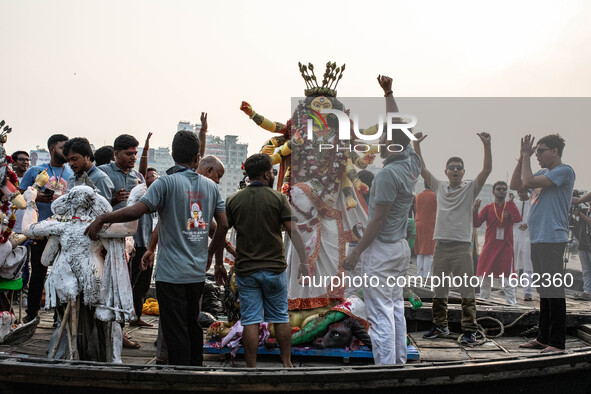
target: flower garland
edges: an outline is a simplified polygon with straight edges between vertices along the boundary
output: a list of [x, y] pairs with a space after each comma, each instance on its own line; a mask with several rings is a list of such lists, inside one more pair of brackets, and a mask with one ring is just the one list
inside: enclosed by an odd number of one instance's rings
[[94, 218], [93, 218], [89, 216], [81, 216], [63, 215], [59, 215], [57, 214], [50, 217], [60, 222], [86, 222], [90, 223], [94, 221]]
[[[8, 225], [6, 229], [0, 234], [0, 243], [4, 244], [5, 243], [7, 242], [13, 230], [16, 220], [15, 212], [17, 208], [16, 207], [12, 207], [12, 211], [10, 217], [9, 215]], [[9, 208], [8, 207], [8, 203], [6, 200], [2, 205], [1, 209], [5, 214], [8, 213]]]
[[[16, 221], [15, 211], [19, 208], [12, 206], [10, 215], [8, 221], [8, 225], [6, 229], [0, 233], [0, 243], [3, 244], [7, 242], [9, 238], [13, 231]], [[11, 170], [7, 166], [7, 176], [9, 181], [18, 189], [19, 182], [16, 174]], [[3, 213], [7, 214], [9, 210], [9, 202], [5, 200], [0, 208]], [[10, 156], [6, 156], [6, 160], [8, 163], [12, 163], [12, 159]]]

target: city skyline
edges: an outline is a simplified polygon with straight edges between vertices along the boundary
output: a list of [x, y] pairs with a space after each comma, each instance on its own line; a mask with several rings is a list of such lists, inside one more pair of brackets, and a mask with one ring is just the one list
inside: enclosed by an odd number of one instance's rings
[[[328, 60], [348, 66], [338, 87], [339, 97], [381, 97], [383, 93], [375, 80], [379, 73], [394, 77], [394, 94], [399, 98], [468, 97], [581, 97], [579, 128], [575, 131], [556, 122], [540, 128], [525, 122], [509, 134], [502, 128], [485, 130], [481, 123], [450, 140], [448, 133], [420, 122], [417, 128], [430, 134], [423, 151], [431, 168], [443, 167], [448, 151], [459, 145], [468, 161], [466, 177], [474, 178], [481, 164], [479, 141], [472, 135], [484, 130], [493, 134], [493, 178], [504, 179], [513, 166], [521, 134], [531, 132], [539, 137], [557, 131], [566, 137], [565, 161], [577, 172], [576, 187], [589, 189], [591, 173], [585, 171], [586, 145], [581, 143], [590, 124], [588, 117], [591, 86], [588, 19], [591, 15], [591, 3], [578, 0], [566, 2], [557, 11], [555, 2], [526, 0], [518, 2], [503, 0], [493, 3], [459, 0], [443, 3], [433, 1], [320, 2], [276, 3], [272, 1], [211, 3], [184, 1], [85, 1], [59, 0], [48, 2], [24, 0], [16, 2], [0, 1], [3, 69], [0, 75], [0, 117], [13, 127], [6, 146], [7, 151], [34, 149], [35, 145], [44, 146], [50, 134], [63, 133], [71, 137], [84, 136], [97, 146], [110, 144], [119, 133], [133, 134], [142, 144], [148, 132], [154, 132], [151, 145], [169, 148], [179, 119], [197, 122], [201, 112], [208, 112], [209, 133], [215, 136], [236, 135], [249, 146], [248, 154], [255, 153], [271, 134], [259, 128], [239, 110], [241, 101], [248, 101], [257, 112], [274, 121], [286, 122], [290, 116], [290, 98], [301, 95], [305, 87], [296, 64], [313, 62], [320, 71]], [[327, 26], [318, 22], [325, 17], [331, 19]]]

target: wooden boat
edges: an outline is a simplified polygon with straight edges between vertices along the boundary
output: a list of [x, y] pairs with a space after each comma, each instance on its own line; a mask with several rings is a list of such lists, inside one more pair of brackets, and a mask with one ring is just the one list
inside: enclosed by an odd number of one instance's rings
[[[125, 330], [143, 346], [139, 350], [123, 349], [123, 365], [80, 361], [55, 361], [47, 359], [48, 341], [54, 330], [51, 312], [42, 313], [35, 335], [28, 341], [18, 345], [0, 345], [0, 393], [40, 392], [150, 392], [154, 391], [175, 392], [199, 391], [204, 392], [274, 392], [278, 391], [301, 392], [336, 391], [340, 392], [381, 391], [412, 392], [432, 390], [437, 393], [480, 393], [545, 392], [566, 391], [573, 393], [591, 392], [591, 313], [587, 302], [573, 300], [574, 291], [567, 291], [568, 329], [566, 352], [548, 355], [542, 354], [535, 350], [521, 349], [517, 346], [526, 340], [524, 332], [537, 322], [537, 302], [520, 301], [517, 306], [507, 306], [499, 293], [494, 291], [491, 300], [478, 302], [478, 318], [494, 318], [506, 328], [502, 337], [490, 339], [479, 346], [471, 347], [462, 346], [456, 340], [456, 336], [446, 339], [426, 340], [421, 337], [431, 320], [429, 292], [427, 288], [417, 289], [425, 302], [420, 310], [412, 310], [409, 304], [406, 310], [410, 340], [420, 353], [420, 360], [410, 362], [403, 366], [373, 366], [370, 361], [341, 355], [341, 359], [295, 355], [293, 361], [297, 368], [290, 370], [282, 368], [277, 356], [259, 356], [258, 369], [246, 369], [243, 359], [237, 358], [235, 366], [226, 358], [211, 354], [206, 356], [207, 367], [173, 367], [156, 365], [154, 342], [157, 335], [157, 317], [143, 317], [156, 326], [148, 328], [130, 328]], [[451, 330], [459, 330], [460, 306], [453, 303], [452, 293], [449, 317]], [[492, 328], [499, 323], [482, 321], [483, 325], [492, 324], [489, 337], [499, 333]]]

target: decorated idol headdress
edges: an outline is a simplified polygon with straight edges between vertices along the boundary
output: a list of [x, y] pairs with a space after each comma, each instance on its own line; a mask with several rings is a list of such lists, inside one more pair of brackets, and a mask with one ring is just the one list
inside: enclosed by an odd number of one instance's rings
[[306, 97], [319, 96], [336, 97], [337, 93], [336, 88], [342, 76], [345, 69], [345, 64], [338, 68], [335, 63], [327, 62], [326, 66], [326, 70], [323, 76], [322, 85], [319, 85], [316, 77], [314, 73], [314, 66], [309, 62], [307, 66], [298, 63], [301, 74], [306, 84], [307, 89], [305, 89], [304, 93]]

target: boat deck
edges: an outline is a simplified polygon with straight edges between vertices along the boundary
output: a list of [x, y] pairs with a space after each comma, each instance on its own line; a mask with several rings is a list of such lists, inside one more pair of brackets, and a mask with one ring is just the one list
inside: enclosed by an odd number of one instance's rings
[[[538, 354], [539, 350], [519, 349], [519, 344], [525, 341], [525, 337], [518, 336], [494, 338], [474, 347], [462, 346], [456, 341], [460, 333], [452, 333], [449, 338], [427, 339], [422, 338], [423, 331], [409, 332], [410, 340], [418, 349], [420, 356], [420, 361], [409, 361], [409, 363], [426, 363], [446, 361], [495, 360]], [[130, 327], [126, 326], [124, 331], [130, 334], [133, 340], [141, 344], [141, 349], [122, 349], [122, 360], [124, 364], [156, 364], [156, 348], [154, 344], [157, 337], [158, 316], [144, 316], [144, 320], [155, 325], [151, 327], [145, 328]], [[54, 330], [53, 323], [53, 313], [43, 311], [40, 315], [41, 320], [32, 338], [18, 345], [0, 344], [0, 354], [26, 356], [38, 358], [46, 358], [50, 338]], [[335, 358], [303, 356], [294, 356], [293, 361], [297, 367], [317, 367], [342, 365], [346, 363], [357, 365], [372, 364], [371, 360], [360, 358], [351, 358], [347, 360]], [[584, 325], [573, 332], [580, 337], [568, 335], [566, 345], [566, 352], [579, 351], [585, 349], [591, 350], [591, 344], [580, 338], [591, 339], [591, 325]], [[205, 359], [209, 367], [231, 367], [232, 363], [228, 355], [206, 354]], [[277, 356], [259, 356], [258, 367], [280, 367], [280, 361]], [[245, 367], [243, 356], [238, 355], [233, 366], [237, 368]]]
[[[419, 350], [420, 360], [408, 362], [415, 364], [448, 361], [485, 360], [495, 360], [538, 354], [538, 350], [521, 349], [517, 346], [535, 334], [526, 332], [537, 324], [539, 303], [537, 295], [534, 290], [533, 301], [524, 301], [522, 288], [517, 288], [517, 305], [507, 305], [499, 282], [495, 280], [490, 300], [482, 300], [477, 297], [477, 318], [484, 327], [491, 327], [488, 340], [474, 347], [461, 346], [456, 340], [460, 335], [461, 310], [459, 293], [455, 289], [450, 290], [448, 309], [448, 319], [452, 333], [449, 338], [439, 338], [434, 340], [424, 339], [421, 335], [431, 327], [431, 303], [433, 294], [428, 280], [422, 287], [412, 289], [423, 299], [423, 307], [414, 311], [406, 301], [406, 311], [407, 327], [412, 344]], [[566, 345], [566, 351], [591, 350], [591, 301], [575, 300], [575, 296], [580, 290], [581, 275], [579, 262], [577, 256], [571, 256], [569, 267], [575, 279], [575, 287], [566, 290], [568, 335]], [[122, 360], [124, 364], [156, 364], [156, 348], [154, 344], [157, 338], [158, 316], [143, 315], [143, 320], [153, 324], [153, 327], [141, 328], [125, 326], [124, 331], [131, 335], [132, 340], [141, 344], [141, 349], [122, 349]], [[18, 344], [0, 344], [0, 355], [14, 354], [43, 358], [47, 357], [49, 340], [53, 332], [53, 311], [41, 311], [40, 322], [33, 336], [25, 342]], [[372, 360], [365, 358], [351, 358], [347, 360], [332, 357], [294, 356], [293, 360], [295, 365], [301, 367], [316, 367], [337, 366], [347, 362], [356, 365], [372, 364]], [[228, 355], [206, 354], [205, 359], [210, 367], [231, 367], [232, 363]], [[273, 368], [280, 366], [279, 357], [271, 355], [259, 355], [258, 366]], [[505, 334], [498, 338], [491, 338], [500, 331], [492, 329], [500, 326], [499, 321], [505, 326]], [[243, 356], [238, 354], [233, 367], [245, 367]], [[414, 257], [409, 270], [409, 275], [413, 275], [416, 268]], [[480, 320], [484, 317], [492, 317], [498, 322], [488, 319]]]

